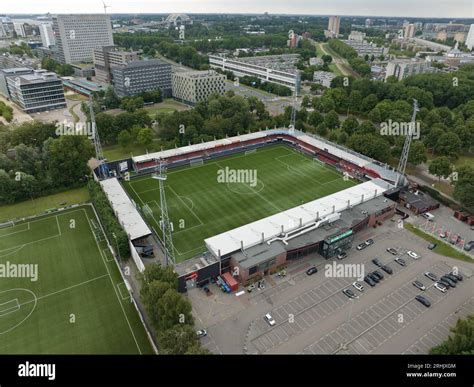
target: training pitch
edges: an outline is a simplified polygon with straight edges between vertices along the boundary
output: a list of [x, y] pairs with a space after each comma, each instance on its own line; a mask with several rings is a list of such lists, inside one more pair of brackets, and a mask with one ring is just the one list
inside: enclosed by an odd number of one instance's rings
[[91, 207], [84, 206], [7, 226], [0, 229], [0, 354], [149, 354], [153, 352], [138, 314], [131, 301], [130, 296]]
[[[168, 171], [168, 177], [165, 183], [165, 190], [169, 216], [172, 223], [176, 262], [181, 262], [205, 251], [204, 239], [229, 230], [356, 185], [355, 181], [344, 178], [342, 173], [284, 145], [273, 145], [254, 152], [235, 155], [207, 162], [200, 166], [186, 167]], [[149, 175], [124, 182], [125, 188], [131, 197], [142, 209], [150, 226], [161, 236], [160, 223], [160, 205], [159, 182]], [[232, 178], [231, 171], [246, 170], [249, 177], [256, 177], [256, 181], [238, 182], [222, 182], [222, 171], [230, 172], [223, 177]]]

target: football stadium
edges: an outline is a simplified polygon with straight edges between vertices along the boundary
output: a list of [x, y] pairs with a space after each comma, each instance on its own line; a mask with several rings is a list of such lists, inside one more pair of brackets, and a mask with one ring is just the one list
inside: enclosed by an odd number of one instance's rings
[[100, 224], [92, 206], [78, 206], [42, 216], [15, 222], [6, 222], [0, 229], [0, 341], [0, 354], [150, 354], [154, 353], [143, 324], [134, 306], [128, 289], [106, 240]]
[[179, 289], [184, 292], [191, 287], [204, 285], [212, 279], [231, 278], [230, 282], [237, 281], [245, 284], [275, 271], [287, 262], [316, 252], [329, 259], [351, 248], [355, 232], [393, 216], [396, 203], [390, 199], [400, 175], [391, 167], [318, 137], [292, 129], [271, 129], [143, 155], [107, 164], [96, 170], [96, 175], [120, 222], [129, 236], [132, 256], [139, 270], [152, 263], [173, 264], [179, 276]]

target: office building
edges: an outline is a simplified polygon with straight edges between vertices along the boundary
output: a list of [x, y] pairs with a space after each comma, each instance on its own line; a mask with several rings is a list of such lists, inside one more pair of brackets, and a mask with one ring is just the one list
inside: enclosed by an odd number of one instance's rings
[[128, 63], [139, 59], [138, 51], [127, 51], [121, 50], [116, 46], [104, 46], [93, 50], [93, 60], [95, 69], [96, 81], [106, 84], [112, 84], [112, 68], [118, 66], [124, 66]]
[[434, 72], [434, 69], [429, 62], [423, 59], [417, 58], [411, 59], [397, 59], [391, 60], [387, 65], [386, 70], [385, 81], [388, 77], [393, 76], [400, 80], [404, 79], [409, 76], [424, 73], [429, 73]]
[[18, 105], [20, 109], [29, 114], [49, 110], [67, 107], [62, 82], [60, 78], [55, 73], [42, 70], [30, 70], [29, 73], [23, 74], [18, 73], [13, 76], [6, 76], [5, 78], [9, 94], [12, 101]]
[[106, 15], [86, 15], [59, 15], [53, 18], [53, 29], [56, 39], [56, 44], [58, 48], [58, 58], [61, 63], [92, 62], [94, 48], [113, 45], [112, 29], [110, 16]]
[[351, 31], [351, 32], [348, 37], [349, 42], [350, 41], [361, 42], [365, 41], [366, 33], [359, 31]]
[[1, 94], [6, 98], [10, 98], [10, 94], [8, 89], [7, 78], [10, 77], [17, 77], [21, 75], [30, 74], [31, 74], [33, 70], [31, 68], [27, 67], [16, 67], [12, 68], [6, 68], [0, 69], [0, 94]]
[[474, 46], [474, 24], [471, 24], [468, 34], [466, 38], [466, 42], [465, 43], [468, 49], [473, 50]]
[[207, 100], [209, 96], [215, 93], [222, 95], [225, 93], [225, 86], [226, 76], [212, 71], [177, 72], [172, 74], [172, 87], [173, 97], [182, 102], [192, 105], [194, 105], [199, 102]]
[[43, 46], [44, 47], [48, 48], [55, 45], [55, 39], [52, 24], [50, 23], [42, 23], [44, 24], [40, 24], [39, 28], [42, 42]]
[[301, 81], [296, 65], [301, 57], [297, 54], [285, 54], [283, 55], [274, 55], [239, 58], [229, 58], [219, 55], [209, 55], [209, 61], [211, 68], [221, 69], [223, 71], [231, 71], [235, 76], [240, 77], [247, 76], [256, 77], [265, 82], [270, 82], [282, 85], [290, 88], [291, 90], [299, 92]]
[[112, 67], [112, 72], [113, 82], [117, 95], [121, 98], [128, 96], [134, 96], [147, 91], [152, 91], [160, 89], [163, 97], [171, 97], [171, 65], [158, 60], [147, 60], [143, 61], [134, 61], [122, 66], [118, 66]]

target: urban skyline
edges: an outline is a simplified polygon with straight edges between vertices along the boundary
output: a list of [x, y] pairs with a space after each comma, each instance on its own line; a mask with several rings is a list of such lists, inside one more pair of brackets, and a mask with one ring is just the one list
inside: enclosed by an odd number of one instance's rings
[[[474, 18], [474, 3], [468, 0], [455, 0], [448, 3], [441, 1], [425, 0], [419, 1], [415, 4], [408, 0], [401, 0], [395, 3], [383, 0], [355, 1], [345, 0], [323, 1], [296, 0], [291, 2], [287, 0], [261, 1], [241, 0], [238, 5], [226, 4], [216, 0], [204, 0], [199, 2], [188, 0], [173, 1], [169, 0], [161, 1], [159, 5], [151, 0], [130, 1], [126, 0], [110, 0], [106, 2], [107, 12], [112, 14], [129, 13], [145, 14], [150, 13], [217, 13], [242, 13], [247, 14], [268, 12], [274, 14], [283, 14], [326, 15], [337, 14], [343, 16], [409, 17], [438, 18]], [[7, 14], [63, 13], [83, 13], [85, 8], [90, 13], [104, 13], [103, 2], [95, 0], [85, 0], [79, 3], [65, 3], [54, 0], [48, 0], [38, 3], [32, 0], [25, 0], [21, 5], [17, 3], [2, 4], [3, 12]]]

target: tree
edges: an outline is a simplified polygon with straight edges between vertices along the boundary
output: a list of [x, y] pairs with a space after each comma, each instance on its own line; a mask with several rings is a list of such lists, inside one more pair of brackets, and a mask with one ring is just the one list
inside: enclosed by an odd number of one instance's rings
[[435, 152], [440, 155], [447, 156], [454, 158], [457, 158], [460, 152], [461, 148], [461, 142], [459, 138], [456, 134], [452, 132], [448, 132], [441, 135], [436, 143], [435, 148]]
[[333, 110], [326, 114], [326, 115], [324, 118], [324, 122], [327, 127], [327, 128], [332, 129], [338, 128], [340, 124], [339, 118], [337, 113]]
[[322, 61], [323, 59], [324, 64], [330, 64], [333, 60], [332, 56], [326, 54], [321, 57]]
[[164, 331], [164, 330], [169, 329], [177, 324], [187, 324], [192, 326], [194, 323], [194, 319], [191, 312], [192, 308], [191, 303], [175, 290], [173, 289], [168, 289], [158, 301], [156, 305], [156, 314], [155, 318], [157, 321], [157, 329]]
[[433, 355], [474, 355], [474, 315], [468, 315], [466, 319], [459, 319], [454, 327], [450, 329], [452, 335], [449, 336], [448, 339], [439, 345], [432, 348], [429, 353]]
[[350, 116], [342, 123], [341, 127], [348, 135], [352, 135], [354, 133], [358, 130], [359, 124], [356, 118], [352, 116]]
[[117, 141], [119, 145], [123, 148], [127, 148], [131, 143], [132, 142], [132, 138], [130, 134], [127, 130], [123, 130], [118, 134], [117, 139]]
[[86, 136], [70, 135], [60, 137], [52, 142], [49, 148], [49, 168], [51, 177], [56, 186], [70, 186], [76, 184], [81, 180], [83, 180], [85, 176], [89, 174], [89, 169], [87, 165], [88, 160], [94, 155], [94, 149], [90, 140]]
[[464, 165], [457, 170], [458, 175], [456, 180], [453, 181], [454, 187], [454, 197], [460, 201], [464, 206], [474, 212], [474, 167], [470, 165]]
[[158, 304], [161, 299], [166, 292], [172, 288], [169, 283], [164, 282], [157, 280], [155, 280], [148, 283], [144, 282], [141, 291], [141, 299], [147, 310], [148, 314], [154, 325], [154, 326], [158, 326], [159, 322], [159, 317]]
[[408, 158], [408, 162], [413, 165], [418, 165], [427, 161], [426, 148], [423, 142], [419, 141], [415, 141], [411, 144]]
[[138, 133], [137, 140], [139, 144], [143, 145], [147, 145], [152, 143], [154, 135], [152, 130], [149, 128], [142, 128]]
[[451, 174], [453, 169], [450, 161], [447, 157], [443, 156], [436, 159], [431, 162], [429, 166], [429, 173], [434, 175], [438, 177], [439, 181], [442, 178], [446, 178]]
[[200, 348], [199, 340], [193, 327], [186, 324], [178, 324], [159, 334], [158, 339], [160, 346], [160, 354], [171, 355], [182, 355], [192, 348]]

